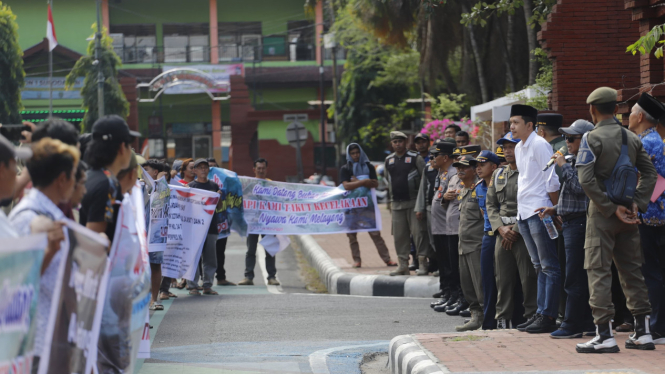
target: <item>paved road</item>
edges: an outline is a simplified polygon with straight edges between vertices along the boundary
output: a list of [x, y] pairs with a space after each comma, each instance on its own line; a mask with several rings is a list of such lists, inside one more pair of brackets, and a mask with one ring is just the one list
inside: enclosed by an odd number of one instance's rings
[[[428, 299], [386, 298], [311, 294], [299, 278], [294, 251], [289, 248], [277, 256], [278, 279], [282, 282], [282, 287], [266, 286], [263, 279], [255, 279], [256, 286], [214, 287], [221, 296], [189, 296], [184, 291], [172, 290], [180, 295], [173, 301], [165, 301], [165, 311], [155, 312], [151, 317], [152, 356], [135, 369], [139, 374], [205, 373], [278, 373], [349, 374], [360, 373], [359, 365], [364, 353], [387, 351], [389, 340], [397, 335], [419, 332], [450, 332], [462, 319], [431, 312]], [[239, 281], [243, 276], [245, 248], [243, 239], [234, 234], [228, 242], [226, 266], [229, 281]], [[264, 278], [266, 273], [257, 266], [257, 277]]]

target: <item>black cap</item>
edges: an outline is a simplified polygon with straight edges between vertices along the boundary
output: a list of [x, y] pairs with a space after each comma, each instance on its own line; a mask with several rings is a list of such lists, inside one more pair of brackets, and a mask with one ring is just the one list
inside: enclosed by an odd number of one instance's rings
[[453, 143], [445, 142], [441, 141], [443, 142], [438, 142], [433, 145], [429, 150], [430, 153], [433, 154], [452, 155], [455, 148], [455, 146]]
[[481, 148], [480, 145], [468, 145], [466, 146], [458, 147], [461, 156], [469, 155], [474, 156], [472, 155], [476, 155], [481, 152]]
[[537, 115], [537, 126], [545, 126], [550, 127], [556, 129], [560, 128], [563, 124], [563, 115], [556, 113], [545, 113]]
[[207, 160], [202, 158], [198, 158], [200, 159], [195, 160], [193, 164], [194, 169], [195, 168], [199, 165], [204, 163], [209, 166], [209, 164]]
[[466, 166], [472, 166], [476, 161], [477, 160], [470, 155], [464, 155], [466, 156], [462, 156], [456, 161], [452, 164], [453, 167]]
[[0, 162], [7, 163], [12, 159], [28, 160], [32, 155], [32, 151], [29, 147], [25, 146], [20, 147], [16, 147], [7, 139], [4, 136], [0, 135]]
[[414, 138], [414, 142], [420, 139], [423, 139], [428, 141], [429, 143], [430, 139], [429, 135], [423, 133], [418, 133]]
[[130, 142], [134, 139], [142, 135], [138, 132], [130, 130], [126, 122], [119, 115], [108, 115], [100, 118], [93, 124], [92, 131], [93, 139], [107, 141]]
[[511, 106], [511, 108], [510, 117], [517, 116], [526, 116], [535, 119], [538, 117], [538, 110], [532, 106], [519, 104], [516, 104]]
[[643, 93], [638, 100], [637, 103], [643, 110], [655, 119], [658, 120], [665, 115], [665, 108], [662, 103], [649, 94], [647, 93]]

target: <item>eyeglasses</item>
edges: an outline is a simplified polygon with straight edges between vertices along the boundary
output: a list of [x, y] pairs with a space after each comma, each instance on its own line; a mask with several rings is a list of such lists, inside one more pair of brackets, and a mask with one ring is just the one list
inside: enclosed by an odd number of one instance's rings
[[563, 137], [565, 138], [567, 142], [572, 143], [576, 140], [580, 139], [583, 137], [581, 136], [567, 136]]

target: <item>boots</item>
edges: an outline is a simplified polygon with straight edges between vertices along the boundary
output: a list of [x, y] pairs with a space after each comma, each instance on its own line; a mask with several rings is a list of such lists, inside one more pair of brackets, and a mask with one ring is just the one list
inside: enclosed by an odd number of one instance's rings
[[482, 326], [482, 322], [484, 318], [484, 313], [481, 311], [471, 310], [471, 318], [468, 322], [461, 326], [455, 326], [455, 330], [459, 332], [465, 331], [469, 331], [478, 330]]
[[400, 258], [399, 260], [398, 258], [399, 265], [397, 269], [389, 274], [390, 276], [405, 275], [410, 275], [410, 271], [408, 265], [408, 261], [409, 260], [405, 261]]
[[629, 336], [625, 343], [625, 349], [654, 350], [655, 348], [650, 331], [650, 315], [642, 315], [634, 317], [635, 323], [635, 332]]
[[[414, 271], [418, 269], [419, 267], [419, 263], [418, 258], [415, 254], [415, 249], [411, 254], [412, 262], [410, 266], [408, 266], [409, 270]], [[413, 246], [413, 243], [412, 244]]]
[[428, 266], [429, 266], [427, 257], [425, 256], [420, 256], [418, 257], [419, 261], [419, 267], [417, 273], [418, 276], [424, 276], [428, 275]]
[[579, 353], [616, 353], [620, 351], [612, 332], [612, 321], [606, 323], [597, 325], [596, 328], [596, 336], [591, 340], [585, 343], [580, 343], [576, 345], [576, 351]]

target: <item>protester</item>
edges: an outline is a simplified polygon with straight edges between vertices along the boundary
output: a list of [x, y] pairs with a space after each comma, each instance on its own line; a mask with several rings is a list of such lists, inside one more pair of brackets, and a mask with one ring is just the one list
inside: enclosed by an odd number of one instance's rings
[[562, 221], [562, 235], [565, 246], [565, 269], [566, 277], [564, 281], [564, 286], [567, 297], [564, 318], [559, 329], [551, 334], [551, 338], [580, 338], [585, 333], [594, 331], [593, 320], [588, 302], [589, 296], [587, 275], [584, 269], [584, 249], [587, 218], [586, 213], [588, 205], [588, 199], [579, 183], [575, 162], [583, 135], [594, 129], [593, 123], [583, 120], [577, 120], [569, 128], [560, 128], [559, 132], [566, 135], [567, 151], [571, 156], [569, 160], [561, 154], [556, 153], [552, 156], [562, 171], [561, 176], [562, 187], [558, 204], [552, 207], [542, 207], [538, 209], [541, 218], [548, 216], [558, 216]]
[[183, 162], [181, 168], [181, 183], [188, 184], [195, 180], [197, 176], [194, 169], [194, 160], [190, 158], [190, 159], [183, 160]]
[[73, 211], [73, 215], [72, 219], [77, 222], [79, 222], [79, 215], [78, 211], [81, 202], [87, 190], [86, 191], [87, 174], [86, 176], [87, 169], [87, 165], [83, 161], [79, 161], [76, 173], [76, 182], [72, 196], [70, 201], [70, 205]]
[[[253, 285], [254, 271], [256, 263], [256, 254], [259, 238], [259, 234], [248, 234], [247, 239], [247, 251], [245, 259], [245, 278], [237, 284], [239, 285]], [[276, 274], [275, 257], [265, 251], [265, 264], [268, 275], [268, 285], [280, 286], [280, 282], [276, 278]], [[261, 158], [254, 161], [253, 171], [254, 171], [255, 178], [271, 181], [267, 178], [268, 166], [268, 160]]]
[[451, 138], [455, 139], [456, 135], [461, 129], [458, 125], [454, 124], [449, 124], [444, 131], [444, 137], [447, 138]]
[[208, 162], [210, 168], [216, 167], [220, 167], [217, 163], [215, 159], [215, 158], [210, 157], [212, 158], [207, 158], [207, 162]]
[[[37, 367], [45, 342], [48, 318], [50, 313], [52, 298], [57, 283], [58, 271], [63, 254], [61, 249], [68, 246], [67, 237], [62, 228], [64, 224], [60, 221], [66, 218], [57, 204], [70, 200], [74, 191], [75, 177], [80, 154], [77, 148], [66, 144], [58, 140], [48, 138], [44, 138], [33, 145], [33, 155], [26, 164], [32, 178], [33, 187], [14, 209], [9, 216], [9, 220], [22, 237], [34, 233], [38, 229], [49, 231], [49, 244], [44, 255], [42, 266], [36, 316], [35, 359], [33, 366]], [[37, 216], [45, 216], [52, 227], [34, 227], [31, 223]]]
[[125, 121], [117, 115], [110, 115], [99, 118], [92, 126], [92, 140], [87, 149], [85, 157], [90, 169], [87, 173], [86, 192], [81, 203], [80, 214], [80, 223], [93, 231], [106, 234], [110, 242], [113, 240], [117, 218], [115, 206], [115, 201], [122, 201], [123, 196], [116, 176], [120, 171], [128, 168], [132, 158], [131, 143], [141, 134], [130, 130]]
[[515, 156], [515, 148], [520, 139], [516, 138], [510, 132], [496, 142], [502, 147], [507, 164], [496, 170], [488, 187], [486, 202], [488, 217], [497, 238], [495, 246], [494, 259], [494, 266], [497, 289], [496, 312], [497, 329], [511, 329], [511, 324], [516, 327], [523, 320], [516, 310], [515, 305], [519, 303], [519, 298], [516, 291], [521, 289], [523, 296], [524, 317], [528, 319], [536, 315], [537, 305], [537, 277], [535, 269], [531, 261], [524, 238], [520, 234], [520, 229], [517, 224], [518, 204], [518, 185], [519, 171], [517, 167]]
[[[170, 173], [171, 178], [175, 184], [177, 182], [182, 178], [180, 174], [183, 162], [182, 160], [175, 160], [173, 163]], [[180, 185], [182, 184], [178, 183], [176, 184]]]
[[[585, 239], [585, 266], [589, 280], [590, 304], [596, 326], [596, 337], [585, 343], [576, 344], [577, 353], [612, 353], [620, 351], [612, 332], [612, 321], [614, 314], [611, 293], [611, 259], [614, 259], [627, 300], [627, 305], [635, 320], [635, 331], [624, 344], [627, 349], [655, 350], [650, 332], [649, 319], [651, 308], [648, 298], [648, 291], [641, 271], [642, 257], [639, 252], [638, 211], [645, 212], [658, 175], [639, 138], [634, 134], [624, 129], [614, 116], [617, 112], [617, 91], [607, 87], [601, 87], [592, 92], [587, 99], [593, 121], [597, 124], [594, 129], [583, 137], [576, 163], [580, 184], [591, 201], [587, 213], [587, 229]], [[601, 185], [603, 181], [608, 181], [609, 185], [622, 184], [621, 180], [615, 180], [614, 169], [623, 152], [622, 147], [626, 151], [629, 163], [628, 171], [636, 167], [640, 175], [633, 196], [615, 195], [612, 188], [613, 200], [608, 195], [608, 185]], [[629, 207], [615, 203], [627, 199], [633, 200]], [[634, 185], [624, 184], [624, 188], [632, 189]]]
[[[663, 240], [665, 236], [665, 195], [662, 188], [656, 187], [645, 212], [638, 215], [640, 222], [638, 226], [644, 259], [642, 271], [647, 288], [652, 309], [650, 324], [650, 329], [654, 344], [659, 345], [665, 344], [665, 295], [662, 269], [665, 265], [661, 259]], [[629, 119], [629, 129], [639, 137], [658, 174], [658, 179], [662, 181], [665, 174], [665, 149], [663, 141], [657, 131], [658, 119], [665, 115], [665, 108], [663, 104], [647, 93], [643, 93], [632, 109]]]
[[457, 147], [462, 147], [466, 146], [470, 144], [470, 138], [468, 133], [464, 131], [458, 131], [455, 136], [456, 143]]
[[[11, 199], [14, 195], [15, 189], [17, 182], [17, 166], [16, 159], [26, 161], [32, 156], [32, 150], [28, 147], [17, 148], [3, 136], [0, 134], [0, 200], [7, 199]], [[18, 233], [8, 219], [4, 211], [0, 208], [0, 238], [19, 237]]]
[[533, 333], [550, 333], [556, 330], [556, 319], [558, 314], [561, 274], [556, 241], [551, 239], [545, 226], [535, 211], [539, 207], [549, 207], [557, 204], [560, 184], [553, 168], [543, 171], [543, 167], [549, 162], [553, 152], [549, 143], [534, 132], [534, 124], [538, 113], [534, 107], [518, 104], [511, 107], [510, 120], [513, 137], [521, 139], [514, 151], [519, 172], [518, 183], [518, 209], [517, 222], [538, 275], [538, 308], [536, 314], [523, 324], [517, 326], [518, 330]]
[[140, 165], [150, 176], [154, 180], [160, 179], [160, 172], [166, 174], [165, 165], [158, 160], [153, 159], [149, 159], [144, 163]]
[[[399, 263], [399, 267], [395, 271], [390, 273], [391, 276], [400, 275], [410, 275], [408, 264], [410, 234], [414, 239], [415, 245], [422, 244], [422, 229], [416, 217], [414, 209], [417, 197], [420, 179], [425, 167], [424, 160], [416, 153], [406, 150], [406, 135], [399, 131], [394, 131], [390, 134], [392, 146], [395, 152], [387, 157], [385, 161], [386, 179], [389, 191], [389, 199], [391, 206], [394, 241]], [[418, 256], [426, 256], [428, 250], [422, 245], [417, 248]], [[427, 264], [419, 264], [425, 268], [427, 268]]]

